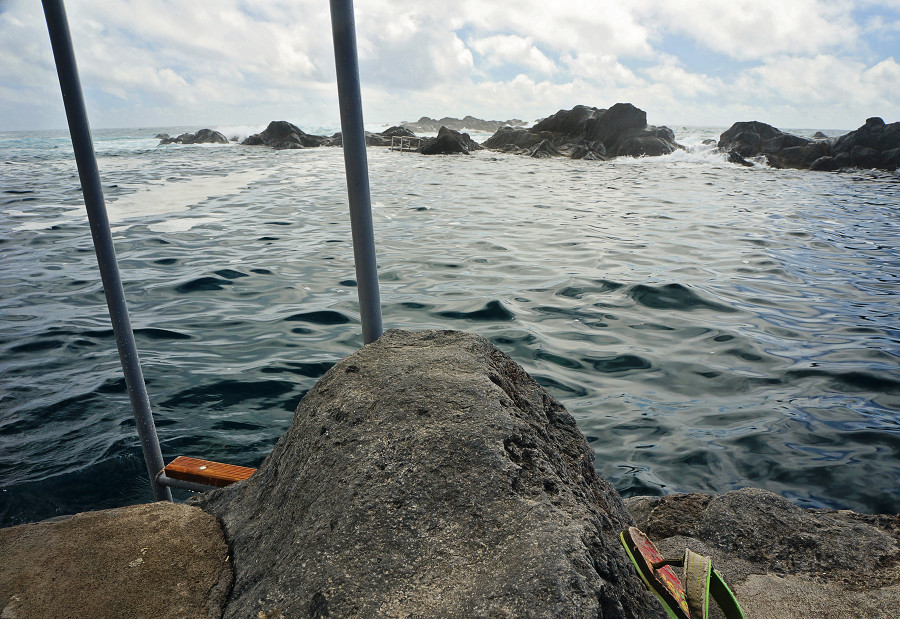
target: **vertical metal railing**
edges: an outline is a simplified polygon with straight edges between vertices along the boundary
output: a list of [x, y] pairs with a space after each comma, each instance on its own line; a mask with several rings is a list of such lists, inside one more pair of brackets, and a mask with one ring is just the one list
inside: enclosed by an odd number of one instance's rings
[[330, 0], [330, 4], [344, 155], [357, 283], [364, 343], [369, 343], [379, 338], [383, 332], [373, 226], [359, 75], [354, 15], [352, 0]]
[[157, 476], [165, 465], [163, 460], [126, 304], [118, 268], [82, 91], [79, 78], [67, 19], [62, 0], [42, 0], [56, 65], [91, 231], [118, 350], [152, 488], [156, 500], [172, 500], [171, 491], [157, 482]]

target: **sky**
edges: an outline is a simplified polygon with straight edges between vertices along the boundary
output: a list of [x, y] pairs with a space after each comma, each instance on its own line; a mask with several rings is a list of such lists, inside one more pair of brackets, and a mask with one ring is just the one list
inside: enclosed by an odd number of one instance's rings
[[[900, 0], [355, 0], [364, 118], [367, 125], [471, 114], [484, 119], [532, 121], [580, 104], [604, 108], [627, 101], [646, 111], [650, 124], [728, 127], [736, 121], [759, 120], [780, 128], [855, 129], [871, 116], [900, 122]], [[323, 0], [67, 0], [66, 6], [92, 128], [163, 127], [264, 127], [270, 120], [287, 120], [306, 128], [339, 123], [329, 5]], [[0, 0], [0, 131], [65, 129], [65, 117], [41, 4], [35, 0]]]

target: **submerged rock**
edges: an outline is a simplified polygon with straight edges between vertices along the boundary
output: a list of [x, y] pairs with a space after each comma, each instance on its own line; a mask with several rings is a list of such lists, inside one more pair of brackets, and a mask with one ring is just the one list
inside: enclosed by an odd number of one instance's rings
[[290, 427], [252, 478], [194, 500], [222, 521], [234, 557], [235, 583], [224, 617], [490, 617], [662, 617], [661, 608], [645, 589], [622, 549], [616, 535], [632, 521], [616, 491], [594, 471], [592, 450], [567, 411], [517, 364], [481, 337], [453, 331], [404, 332], [393, 330], [331, 368], [301, 401]]
[[719, 495], [692, 494], [625, 499], [637, 523], [665, 555], [680, 555], [686, 547], [712, 558], [713, 564], [733, 590], [747, 616], [774, 619], [794, 617], [842, 618], [847, 617], [891, 617], [900, 606], [900, 515], [869, 516], [848, 511], [804, 509], [771, 492], [750, 488]]
[[648, 126], [645, 112], [628, 103], [618, 103], [607, 110], [581, 105], [576, 106], [570, 110], [561, 110], [549, 117], [542, 120], [529, 129], [508, 127], [503, 127], [484, 143], [484, 147], [533, 156], [564, 156], [572, 158], [599, 159], [621, 156], [657, 156], [671, 153], [682, 147], [676, 143], [673, 132], [669, 128]]
[[222, 133], [209, 129], [202, 129], [193, 134], [189, 133], [184, 133], [176, 137], [171, 137], [166, 134], [159, 134], [155, 137], [161, 138], [159, 145], [163, 145], [175, 143], [180, 144], [201, 144], [208, 143], [227, 144], [228, 140]]
[[294, 125], [286, 121], [272, 121], [263, 132], [249, 136], [240, 144], [247, 145], [263, 145], [278, 149], [296, 149], [322, 146], [329, 138], [323, 136], [309, 135]]

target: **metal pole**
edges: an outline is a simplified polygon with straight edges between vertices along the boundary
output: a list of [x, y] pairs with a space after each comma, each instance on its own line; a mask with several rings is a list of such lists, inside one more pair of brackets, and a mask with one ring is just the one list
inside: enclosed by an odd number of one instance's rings
[[345, 165], [347, 181], [353, 245], [364, 343], [370, 343], [379, 338], [383, 331], [375, 248], [361, 99], [353, 5], [352, 0], [330, 0], [330, 5], [334, 46]]
[[91, 231], [118, 350], [151, 484], [156, 500], [172, 500], [171, 491], [158, 483], [156, 479], [164, 464], [125, 301], [124, 292], [118, 269], [87, 116], [66, 15], [62, 0], [42, 0], [52, 46]]

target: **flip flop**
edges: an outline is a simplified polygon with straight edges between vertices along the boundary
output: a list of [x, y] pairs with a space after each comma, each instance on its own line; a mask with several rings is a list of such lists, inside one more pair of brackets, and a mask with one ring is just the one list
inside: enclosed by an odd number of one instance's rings
[[[643, 532], [635, 527], [630, 527], [621, 533], [620, 538], [626, 552], [645, 584], [661, 602], [671, 619], [708, 619], [710, 595], [718, 605], [727, 619], [744, 619], [743, 613], [735, 597], [717, 571], [712, 568], [710, 559], [686, 549], [683, 555], [676, 559], [665, 559]], [[684, 566], [683, 583], [672, 569], [672, 565]]]

